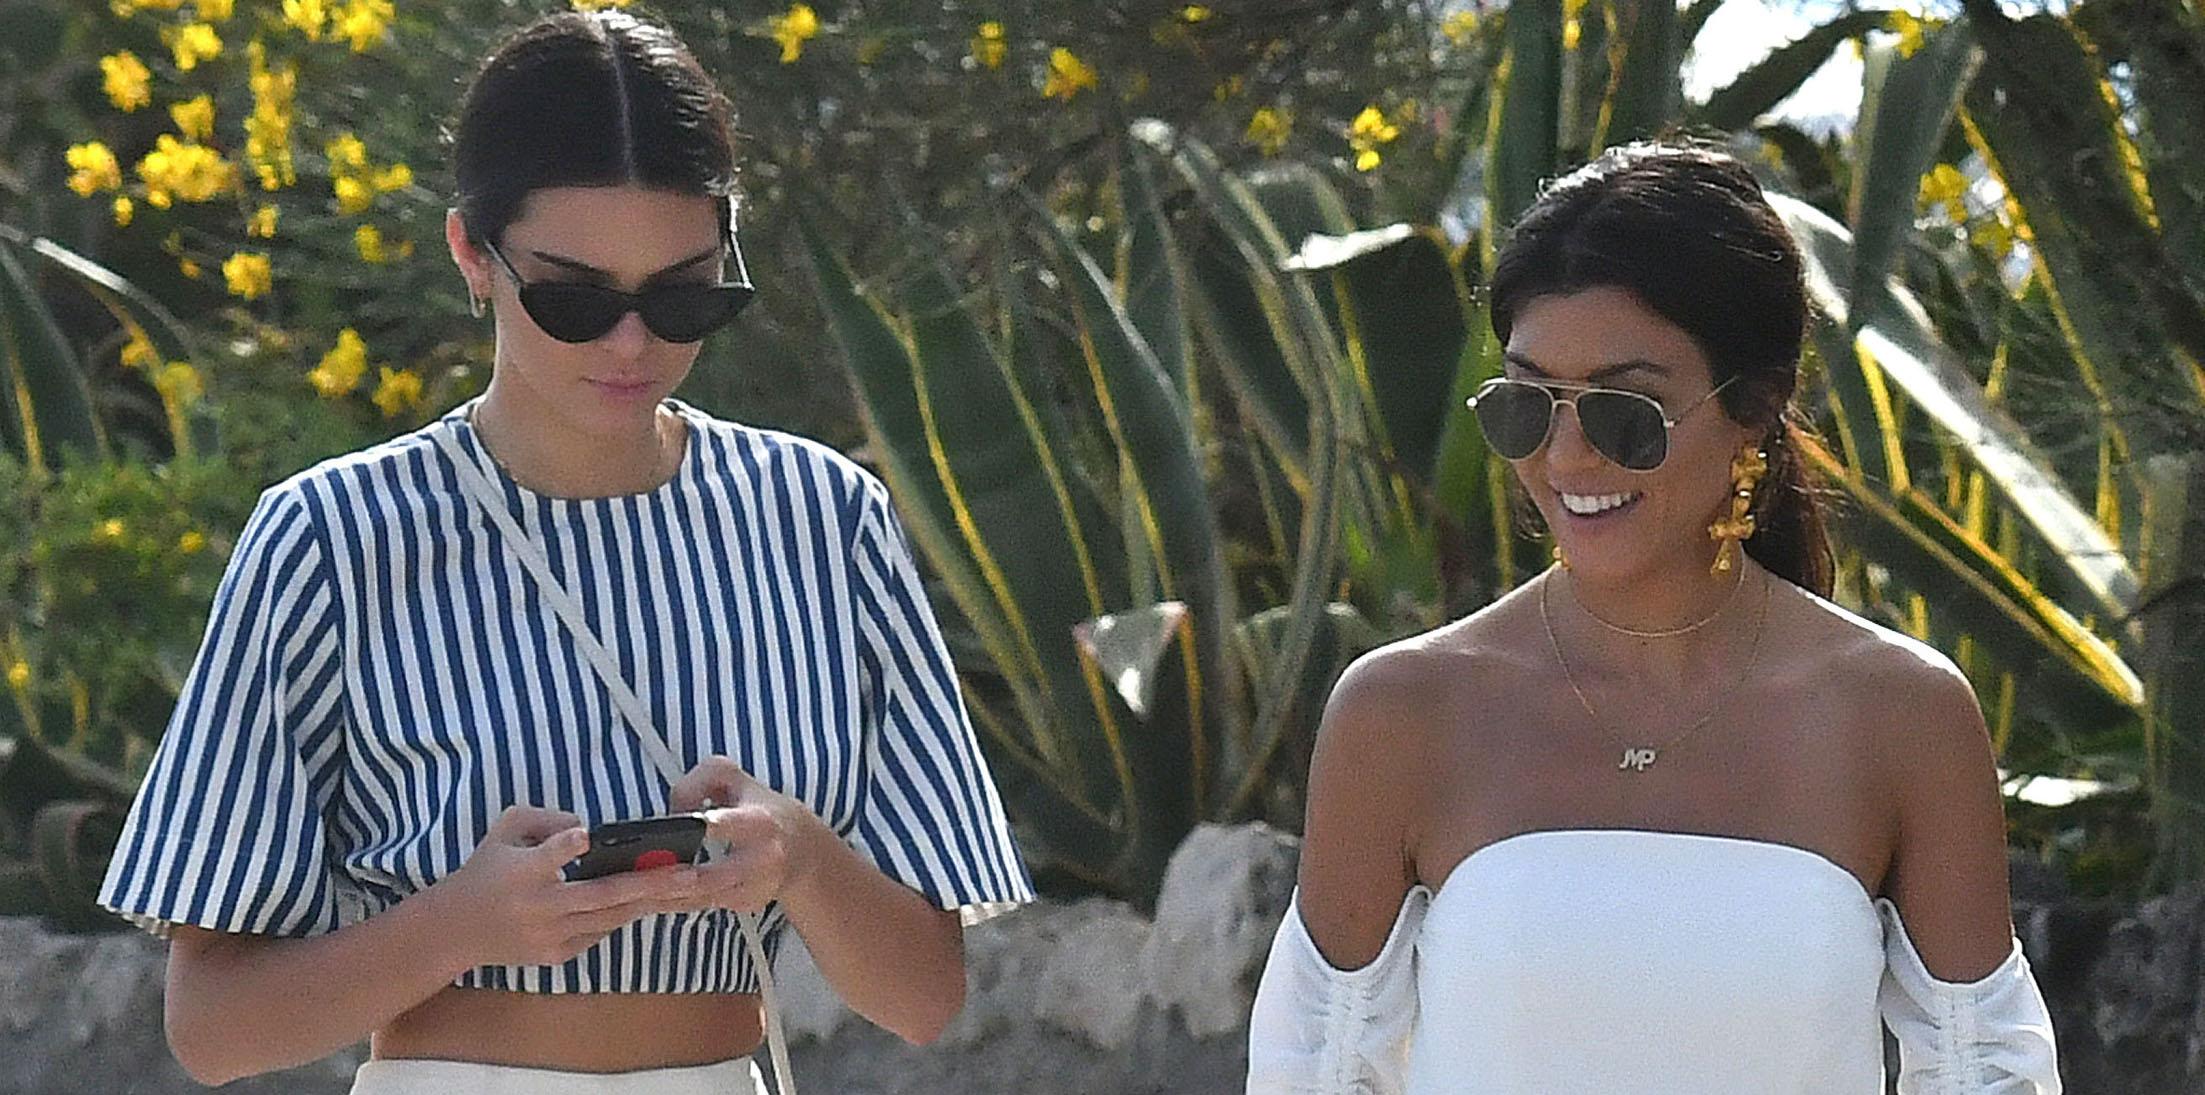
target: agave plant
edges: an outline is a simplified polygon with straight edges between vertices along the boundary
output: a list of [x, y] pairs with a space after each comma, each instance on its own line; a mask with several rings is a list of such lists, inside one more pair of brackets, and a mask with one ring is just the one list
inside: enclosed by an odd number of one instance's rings
[[[815, 259], [891, 485], [926, 527], [914, 534], [982, 641], [977, 675], [1001, 674], [1010, 702], [984, 709], [991, 737], [1044, 790], [1021, 810], [1032, 826], [1062, 832], [1047, 849], [1126, 885], [1189, 818], [1250, 812], [1296, 773], [1296, 748], [1330, 679], [1342, 651], [1474, 605], [1518, 578], [1529, 546], [1511, 526], [1503, 466], [1484, 452], [1459, 398], [1500, 364], [1477, 295], [1497, 237], [1542, 183], [1607, 144], [1685, 123], [1731, 131], [1802, 243], [1818, 312], [1808, 390], [1829, 445], [1813, 458], [1842, 496], [1841, 593], [1857, 607], [1953, 651], [1983, 690], [2006, 764], [2018, 773], [2152, 776], [2164, 879], [2199, 874], [2199, 655], [2173, 638], [2196, 611], [2180, 594], [2201, 582], [2199, 273], [2198, 20], [2172, 0], [2135, 0], [2100, 18], [2102, 40], [2085, 44], [2089, 17], [2010, 19], [1983, 2], [1948, 23], [1849, 11], [1763, 61], [1700, 105], [1678, 95], [1677, 61], [1714, 7], [1618, 2], [1566, 25], [1558, 5], [1518, 5], [1482, 24], [1458, 117], [1487, 119], [1440, 141], [1451, 196], [1422, 223], [1362, 226], [1329, 180], [1307, 167], [1228, 168], [1211, 150], [1159, 123], [1140, 123], [1119, 166], [1111, 277], [1050, 217], [1038, 239], [1059, 274], [1107, 443], [1098, 467], [1077, 468], [1078, 436], [1020, 386], [1045, 354], [1017, 294], [997, 292], [992, 321], [977, 320], [954, 283], [933, 271], [889, 313], [866, 301], [822, 245]], [[1116, 663], [1078, 660], [1082, 621], [1153, 611], [1152, 598], [1181, 609], [1125, 632], [1181, 642], [1144, 717], [1112, 707]], [[1762, 117], [1848, 40], [1866, 45], [1863, 113], [1849, 138], [1819, 139]], [[1241, 616], [1249, 582], [1217, 580], [1218, 492], [1244, 487], [1261, 501], [1257, 540], [1289, 577], [1261, 611]], [[1919, 216], [1923, 180], [1966, 171], [1998, 188], [2020, 249]], [[2067, 382], [2094, 406], [2099, 459], [2079, 468], [2070, 436], [2022, 392], [2021, 376]], [[1227, 471], [1189, 469], [1220, 446], [1235, 455]], [[1252, 654], [1238, 670], [1218, 655], [1220, 641]], [[1427, 224], [1468, 225], [1459, 246]], [[1395, 597], [1418, 609], [1388, 618]]]

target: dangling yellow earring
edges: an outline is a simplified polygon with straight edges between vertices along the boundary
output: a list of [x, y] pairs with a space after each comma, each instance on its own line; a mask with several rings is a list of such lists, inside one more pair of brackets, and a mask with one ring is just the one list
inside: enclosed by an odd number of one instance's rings
[[1756, 444], [1741, 450], [1734, 458], [1731, 469], [1734, 485], [1729, 516], [1709, 525], [1709, 535], [1720, 544], [1710, 572], [1718, 576], [1731, 571], [1741, 550], [1741, 541], [1754, 536], [1757, 522], [1751, 512], [1756, 485], [1768, 469], [1767, 456]]
[[1570, 562], [1558, 542], [1552, 546], [1552, 557], [1555, 563], [1559, 564], [1566, 572], [1571, 570]]

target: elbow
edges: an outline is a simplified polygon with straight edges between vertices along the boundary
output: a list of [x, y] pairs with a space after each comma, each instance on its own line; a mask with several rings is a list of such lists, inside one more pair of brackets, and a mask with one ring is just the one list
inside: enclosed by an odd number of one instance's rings
[[942, 991], [926, 1002], [926, 1006], [905, 1017], [893, 1030], [905, 1043], [915, 1047], [926, 1047], [938, 1042], [962, 1010], [965, 1002], [965, 972], [960, 962], [954, 979], [946, 979]]
[[208, 969], [203, 949], [171, 947], [164, 991], [163, 1016], [164, 1034], [171, 1054], [189, 1077], [203, 1086], [214, 1087], [261, 1072], [240, 1056], [251, 1047], [251, 1040], [238, 1037], [237, 1023], [224, 1021], [225, 1009], [206, 997]]
[[180, 1009], [171, 1004], [166, 1010], [164, 1024], [167, 1042], [171, 1053], [187, 1075], [195, 1082], [206, 1087], [218, 1087], [250, 1074], [233, 1061], [225, 1059], [225, 1039], [203, 1030]]

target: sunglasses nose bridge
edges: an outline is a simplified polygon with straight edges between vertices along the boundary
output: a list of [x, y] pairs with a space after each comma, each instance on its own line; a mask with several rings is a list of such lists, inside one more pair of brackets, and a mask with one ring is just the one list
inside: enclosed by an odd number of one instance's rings
[[620, 314], [611, 328], [598, 339], [607, 349], [613, 350], [625, 357], [637, 356], [646, 346], [652, 335], [645, 324], [639, 309], [630, 301], [630, 306]]

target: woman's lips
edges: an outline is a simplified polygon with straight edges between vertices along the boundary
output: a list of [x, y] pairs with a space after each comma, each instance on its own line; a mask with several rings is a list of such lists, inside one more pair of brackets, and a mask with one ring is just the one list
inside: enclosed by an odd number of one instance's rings
[[609, 380], [593, 378], [586, 378], [586, 382], [603, 394], [614, 398], [631, 399], [643, 396], [651, 392], [655, 386], [650, 380]]

